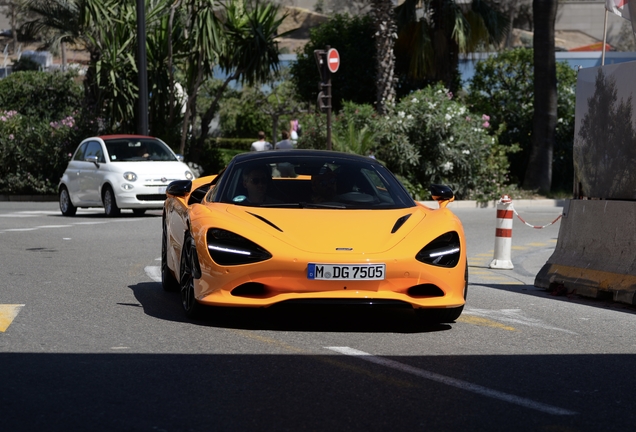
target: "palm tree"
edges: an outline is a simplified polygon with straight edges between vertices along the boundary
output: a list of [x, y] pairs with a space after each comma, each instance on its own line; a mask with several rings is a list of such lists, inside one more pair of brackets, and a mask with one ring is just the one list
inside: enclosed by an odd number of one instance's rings
[[357, 129], [354, 123], [350, 122], [346, 130], [341, 134], [337, 133], [333, 135], [333, 148], [338, 151], [368, 156], [373, 152], [376, 145], [376, 140], [377, 134], [371, 130], [365, 124], [361, 129]]
[[509, 23], [506, 17], [492, 8], [484, 0], [472, 0], [469, 7], [452, 0], [405, 0], [403, 4], [396, 8], [398, 28], [398, 38], [396, 44], [396, 55], [398, 59], [398, 67], [403, 85], [416, 81], [441, 82], [453, 92], [460, 88], [458, 66], [460, 54], [473, 52], [479, 48], [498, 46], [509, 30]]
[[266, 82], [279, 68], [279, 52], [277, 38], [288, 33], [278, 34], [278, 28], [287, 15], [279, 16], [279, 6], [268, 3], [262, 3], [258, 2], [246, 5], [243, 0], [231, 0], [224, 5], [224, 15], [217, 30], [222, 31], [222, 36], [215, 47], [215, 52], [218, 57], [218, 64], [226, 75], [224, 82], [218, 89], [210, 104], [201, 117], [201, 131], [199, 137], [191, 151], [191, 158], [197, 163], [198, 153], [202, 151], [204, 143], [209, 131], [209, 126], [218, 108], [218, 103], [227, 86], [233, 81], [238, 81], [243, 84], [252, 85], [256, 83]]
[[557, 0], [533, 0], [534, 32], [533, 40], [534, 50], [534, 108], [532, 148], [524, 179], [524, 188], [545, 193], [549, 192], [551, 187], [553, 150], [556, 137], [557, 111], [557, 87], [555, 49], [555, 23], [558, 4]]
[[393, 10], [393, 4], [391, 0], [373, 0], [372, 4], [373, 20], [376, 31], [375, 35], [376, 57], [376, 77], [377, 81], [376, 94], [376, 109], [381, 114], [385, 114], [387, 105], [393, 105], [395, 101], [396, 89], [394, 45], [397, 38], [397, 28], [394, 17]]
[[88, 106], [97, 107], [98, 90], [95, 66], [101, 55], [99, 42], [107, 29], [111, 28], [117, 10], [118, 0], [27, 0], [25, 4], [26, 10], [34, 14], [35, 18], [28, 21], [23, 25], [22, 30], [30, 34], [36, 34], [48, 36], [44, 45], [54, 46], [66, 43], [72, 43], [89, 52], [90, 56], [90, 66], [85, 78], [85, 94]]

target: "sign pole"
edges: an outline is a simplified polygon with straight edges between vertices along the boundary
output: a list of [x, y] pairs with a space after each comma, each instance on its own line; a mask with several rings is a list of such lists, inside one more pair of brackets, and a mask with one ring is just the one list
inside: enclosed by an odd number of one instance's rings
[[[329, 56], [325, 55], [325, 60], [323, 64], [324, 66], [326, 79], [327, 101], [328, 101], [327, 108], [327, 149], [332, 151], [332, 128], [331, 121], [332, 107], [331, 98], [332, 94], [331, 89], [331, 74], [328, 69], [328, 57]], [[329, 53], [330, 48], [329, 44], [326, 47], [325, 53]]]
[[339, 68], [340, 60], [339, 54], [337, 50], [327, 46], [325, 50], [314, 50], [314, 55], [320, 75], [319, 91], [317, 103], [321, 111], [327, 113], [327, 149], [332, 150], [332, 121], [331, 117], [332, 111], [332, 93], [331, 74], [336, 72]]

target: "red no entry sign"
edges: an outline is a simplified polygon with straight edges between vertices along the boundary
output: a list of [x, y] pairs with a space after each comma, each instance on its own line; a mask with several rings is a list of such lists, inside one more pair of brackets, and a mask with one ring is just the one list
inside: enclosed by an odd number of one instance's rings
[[327, 55], [327, 65], [330, 72], [333, 73], [337, 72], [338, 69], [340, 64], [340, 58], [339, 54], [337, 50], [333, 48], [332, 48], [328, 50]]

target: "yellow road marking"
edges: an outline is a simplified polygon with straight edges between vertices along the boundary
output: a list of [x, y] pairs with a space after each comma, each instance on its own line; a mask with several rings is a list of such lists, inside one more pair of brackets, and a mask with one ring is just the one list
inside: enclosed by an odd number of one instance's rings
[[460, 316], [457, 320], [459, 322], [463, 322], [469, 324], [488, 327], [496, 328], [509, 331], [517, 331], [516, 328], [505, 325], [493, 320], [476, 316], [468, 315], [465, 314]]
[[0, 303], [0, 332], [5, 332], [9, 326], [15, 318], [24, 304], [9, 304], [1, 305]]
[[315, 354], [300, 348], [295, 347], [275, 339], [270, 338], [255, 334], [246, 330], [230, 330], [247, 338], [255, 340], [263, 343], [281, 348], [284, 350], [299, 354], [309, 355], [313, 358], [327, 364], [354, 372], [398, 387], [407, 388], [417, 387], [413, 382], [391, 378], [381, 374], [375, 373], [360, 367], [357, 367], [342, 361], [336, 360], [331, 356], [316, 356]]
[[525, 250], [529, 248], [526, 246], [511, 246], [511, 249], [516, 250]]
[[533, 242], [535, 243], [530, 243], [527, 245], [538, 247], [548, 246], [548, 244], [544, 242]]

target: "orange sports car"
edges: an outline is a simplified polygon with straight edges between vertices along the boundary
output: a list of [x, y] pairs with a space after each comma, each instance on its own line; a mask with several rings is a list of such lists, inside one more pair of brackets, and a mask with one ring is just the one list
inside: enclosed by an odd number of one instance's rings
[[442, 185], [431, 185], [431, 193], [440, 208], [430, 208], [413, 200], [399, 181], [380, 163], [373, 158], [330, 151], [304, 150], [277, 150], [238, 154], [219, 175], [175, 181], [168, 186], [164, 207], [161, 264], [164, 290], [179, 290], [184, 310], [189, 317], [197, 316], [204, 305], [263, 308], [282, 303], [352, 304], [409, 306], [426, 322], [452, 322], [460, 316], [465, 302], [468, 280], [465, 238], [461, 221], [445, 206], [455, 198], [452, 189]]

